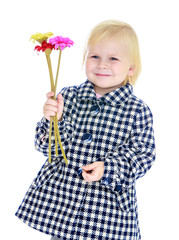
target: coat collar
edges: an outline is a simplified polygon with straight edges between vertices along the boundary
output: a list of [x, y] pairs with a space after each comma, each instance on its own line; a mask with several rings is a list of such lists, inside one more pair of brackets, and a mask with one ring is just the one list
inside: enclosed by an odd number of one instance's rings
[[126, 84], [126, 85], [114, 90], [114, 91], [108, 93], [99, 99], [96, 98], [95, 89], [94, 91], [94, 86], [88, 79], [87, 81], [80, 85], [79, 88], [78, 93], [78, 97], [84, 100], [97, 101], [101, 101], [106, 103], [110, 105], [119, 105], [123, 102], [124, 102], [131, 96], [133, 92], [133, 88], [131, 84]]

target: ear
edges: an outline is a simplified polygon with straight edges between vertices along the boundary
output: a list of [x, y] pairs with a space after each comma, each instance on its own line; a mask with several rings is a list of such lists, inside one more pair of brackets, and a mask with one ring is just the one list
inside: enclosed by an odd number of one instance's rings
[[135, 72], [135, 65], [131, 65], [129, 69], [128, 76], [133, 76]]

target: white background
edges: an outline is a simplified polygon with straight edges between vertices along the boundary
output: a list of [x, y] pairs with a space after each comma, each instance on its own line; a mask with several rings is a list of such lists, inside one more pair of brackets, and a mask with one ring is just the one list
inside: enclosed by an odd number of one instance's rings
[[[34, 46], [29, 40], [30, 36], [38, 32], [44, 33], [50, 31], [57, 35], [71, 38], [76, 43], [71, 49], [67, 49], [63, 52], [58, 85], [58, 91], [64, 86], [79, 84], [86, 80], [82, 67], [82, 60], [83, 50], [88, 34], [92, 27], [102, 20], [111, 19], [117, 19], [127, 22], [133, 26], [137, 33], [140, 43], [142, 62], [142, 72], [135, 87], [135, 93], [149, 105], [153, 113], [157, 150], [157, 157], [156, 162], [146, 176], [137, 182], [137, 191], [141, 232], [143, 240], [160, 240], [179, 239], [178, 229], [179, 201], [178, 187], [179, 179], [179, 158], [178, 154], [179, 144], [179, 113], [178, 80], [179, 42], [178, 25], [179, 21], [177, 1], [172, 0], [168, 1], [118, 0], [70, 0], [66, 1], [54, 0], [37, 0], [25, 1], [21, 0], [11, 1], [2, 1], [0, 8], [0, 19], [1, 29], [0, 46], [1, 68], [0, 109], [1, 113], [0, 122], [0, 157], [1, 161], [0, 182], [0, 229], [1, 239], [36, 240], [45, 240], [51, 238], [28, 227], [14, 216], [15, 212], [20, 204], [30, 184], [45, 160], [42, 154], [35, 151], [33, 143], [36, 122], [42, 118], [42, 109], [45, 99], [45, 95], [50, 89], [50, 83], [46, 61], [44, 54], [37, 55], [33, 50]], [[53, 55], [55, 68], [57, 55]]]

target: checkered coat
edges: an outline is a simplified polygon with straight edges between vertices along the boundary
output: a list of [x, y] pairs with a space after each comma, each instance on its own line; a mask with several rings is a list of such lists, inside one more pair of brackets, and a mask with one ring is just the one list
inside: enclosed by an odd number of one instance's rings
[[[155, 157], [155, 148], [153, 132], [153, 121], [151, 112], [147, 105], [140, 100], [134, 95], [132, 86], [128, 84], [105, 95], [98, 100], [96, 97], [93, 84], [87, 81], [79, 86], [64, 88], [62, 92], [65, 104], [64, 109], [63, 120], [59, 124], [59, 131], [69, 164], [66, 166], [59, 147], [59, 156], [55, 157], [55, 148], [54, 139], [52, 139], [52, 162], [50, 165], [47, 160], [32, 183], [25, 196], [16, 214], [19, 218], [31, 227], [50, 235], [55, 236], [62, 240], [137, 240], [141, 239], [138, 221], [138, 217], [135, 186], [136, 180], [144, 175], [150, 169]], [[90, 183], [83, 181], [81, 166], [89, 164], [96, 161], [104, 161], [105, 168], [103, 178], [99, 181]], [[46, 156], [48, 156], [48, 141], [49, 121], [44, 118], [37, 124], [35, 142], [36, 149], [40, 151]]]

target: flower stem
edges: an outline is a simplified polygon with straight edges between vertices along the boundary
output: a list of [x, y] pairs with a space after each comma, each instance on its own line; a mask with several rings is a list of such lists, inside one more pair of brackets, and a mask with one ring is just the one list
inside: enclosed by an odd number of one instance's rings
[[[49, 71], [50, 79], [51, 87], [51, 91], [53, 91], [53, 93], [55, 89], [54, 88], [54, 83], [52, 69], [50, 57], [50, 53], [52, 52], [48, 51], [47, 52], [48, 48], [45, 52], [46, 57]], [[54, 92], [54, 97], [55, 95], [55, 94]]]
[[[51, 91], [54, 92], [54, 82], [53, 78], [52, 67], [50, 58], [51, 50], [49, 49], [48, 48], [45, 52], [47, 62], [49, 71], [50, 79], [51, 87]], [[52, 122], [54, 122], [53, 119], [53, 117], [51, 117], [50, 120], [49, 138], [49, 163], [51, 163], [51, 143], [52, 127]], [[57, 144], [57, 135], [55, 141], [56, 148], [58, 147]], [[55, 97], [55, 92], [54, 95]], [[54, 129], [55, 131], [55, 126]]]
[[[61, 151], [66, 164], [68, 164], [68, 162], [64, 151], [63, 148], [61, 141], [60, 136], [58, 129], [58, 123], [57, 114], [54, 119], [55, 121], [54, 120], [55, 124], [55, 131], [57, 134], [58, 141], [60, 146]], [[54, 90], [56, 93], [57, 85], [58, 77], [59, 73], [61, 58], [61, 54], [62, 52], [60, 48], [59, 49], [59, 55], [57, 69], [55, 83]]]
[[57, 139], [58, 141], [57, 137], [58, 125], [56, 124], [58, 124], [56, 120], [57, 120], [57, 116], [56, 118], [57, 115], [53, 117], [54, 125], [55, 141], [55, 148], [56, 156], [58, 156], [58, 146]]
[[49, 163], [51, 163], [51, 139], [52, 127], [52, 123], [53, 119], [51, 116], [50, 120], [50, 124], [49, 135]]
[[60, 48], [59, 49], [59, 57], [58, 61], [57, 70], [56, 76], [54, 89], [56, 93], [57, 85], [58, 77], [60, 65], [61, 59], [61, 54], [62, 52]]
[[[65, 161], [66, 165], [68, 165], [68, 160], [67, 159], [64, 151], [63, 148], [60, 137], [59, 131], [57, 131], [57, 135], [59, 144], [61, 149], [62, 154]], [[55, 116], [56, 120], [57, 122], [57, 116]]]
[[[49, 163], [51, 163], [51, 144], [52, 126], [52, 122], [54, 123], [54, 127], [55, 141], [55, 151], [57, 157], [58, 155], [58, 141], [61, 149], [61, 151], [63, 156], [66, 164], [68, 164], [68, 162], [64, 151], [63, 148], [61, 141], [60, 136], [58, 129], [58, 124], [57, 113], [55, 116], [50, 118], [50, 122], [49, 137]], [[46, 49], [45, 52], [46, 57], [49, 71], [51, 87], [51, 91], [55, 93], [54, 94], [53, 99], [55, 100], [57, 84], [58, 77], [60, 65], [61, 55], [61, 49], [58, 50], [60, 51], [59, 56], [57, 70], [55, 82], [55, 86], [53, 77], [52, 68], [50, 57], [51, 50], [50, 49]]]

